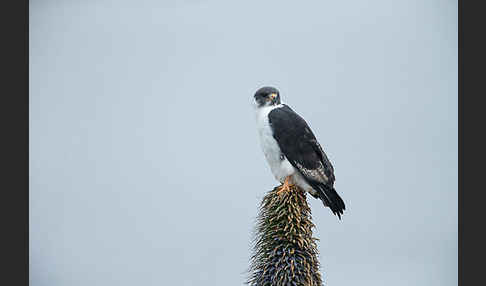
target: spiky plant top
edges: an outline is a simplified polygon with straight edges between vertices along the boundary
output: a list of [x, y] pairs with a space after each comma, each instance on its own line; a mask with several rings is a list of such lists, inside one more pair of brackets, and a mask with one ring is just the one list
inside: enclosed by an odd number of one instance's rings
[[303, 285], [310, 286], [322, 285], [319, 269], [318, 253], [316, 243], [317, 239], [312, 237], [312, 230], [314, 226], [311, 220], [311, 211], [307, 203], [305, 192], [296, 186], [291, 186], [289, 191], [281, 191], [282, 185], [271, 190], [263, 199], [257, 220], [254, 248], [254, 254], [251, 259], [249, 285], [257, 286]]

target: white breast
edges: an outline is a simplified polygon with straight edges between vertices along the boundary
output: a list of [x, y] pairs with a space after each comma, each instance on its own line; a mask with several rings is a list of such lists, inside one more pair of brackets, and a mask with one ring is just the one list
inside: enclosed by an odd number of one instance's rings
[[275, 106], [269, 106], [265, 107], [257, 108], [256, 113], [257, 128], [260, 140], [261, 147], [268, 163], [274, 176], [278, 181], [283, 182], [287, 176], [294, 174], [295, 170], [293, 166], [290, 164], [286, 158], [281, 159], [281, 151], [276, 140], [274, 139], [272, 131], [268, 119], [268, 115], [273, 109], [282, 107], [282, 105]]

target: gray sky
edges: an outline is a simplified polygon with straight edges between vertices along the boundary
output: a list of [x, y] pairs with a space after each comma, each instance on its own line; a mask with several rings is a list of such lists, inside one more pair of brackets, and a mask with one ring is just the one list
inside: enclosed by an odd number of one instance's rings
[[32, 286], [91, 285], [243, 285], [250, 255], [251, 235], [260, 200], [276, 183], [259, 147], [252, 104], [253, 93], [263, 85], [277, 86], [284, 101], [308, 121], [335, 168], [336, 187], [348, 207], [341, 221], [309, 195], [325, 283], [329, 285], [457, 285], [457, 1], [359, 1], [302, 1], [295, 5], [282, 1], [60, 1], [30, 0], [30, 281]]

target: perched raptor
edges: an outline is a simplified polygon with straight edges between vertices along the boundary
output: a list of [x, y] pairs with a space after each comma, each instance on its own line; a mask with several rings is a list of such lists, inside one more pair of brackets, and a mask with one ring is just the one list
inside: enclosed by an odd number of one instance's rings
[[293, 184], [310, 193], [313, 197], [321, 199], [326, 207], [330, 208], [333, 213], [341, 219], [341, 215], [345, 209], [345, 204], [334, 188], [335, 175], [333, 167], [316, 138], [304, 119], [292, 110], [289, 106], [281, 103], [279, 91], [272, 87], [262, 87], [254, 95], [257, 125], [261, 146], [275, 178], [284, 185], [281, 191], [289, 190], [289, 187]]

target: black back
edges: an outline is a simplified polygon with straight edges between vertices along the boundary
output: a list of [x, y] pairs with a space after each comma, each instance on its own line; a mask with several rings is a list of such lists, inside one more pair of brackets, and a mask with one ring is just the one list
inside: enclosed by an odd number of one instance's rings
[[[324, 183], [329, 186], [332, 187], [335, 180], [333, 167], [305, 120], [292, 110], [291, 108], [284, 104], [283, 107], [272, 110], [268, 115], [270, 124], [273, 132], [273, 136], [276, 140], [281, 150], [292, 165], [303, 173], [304, 177], [308, 180], [316, 181], [320, 183]], [[309, 176], [309, 171], [316, 170], [323, 172], [329, 178], [323, 181], [314, 176]]]

